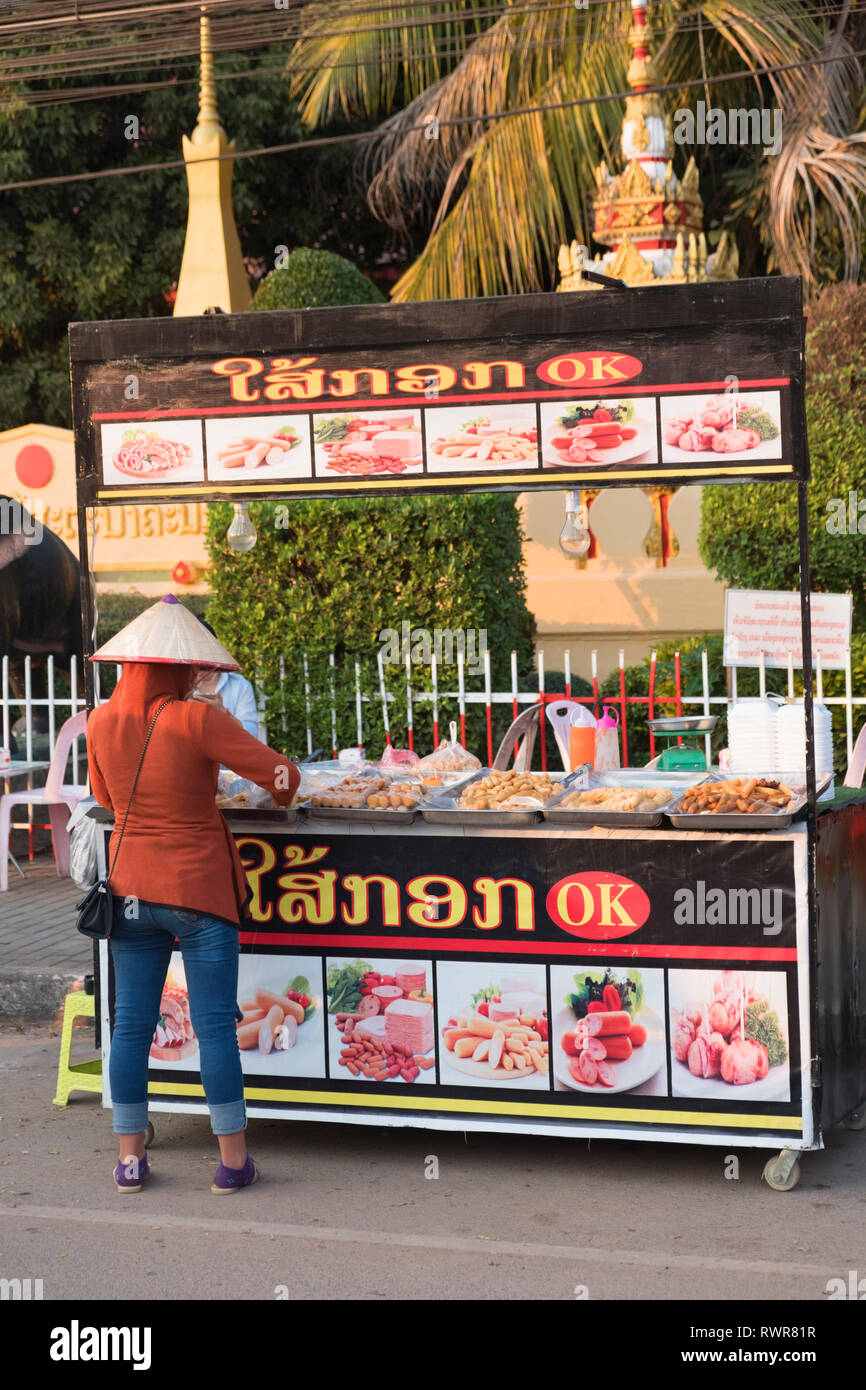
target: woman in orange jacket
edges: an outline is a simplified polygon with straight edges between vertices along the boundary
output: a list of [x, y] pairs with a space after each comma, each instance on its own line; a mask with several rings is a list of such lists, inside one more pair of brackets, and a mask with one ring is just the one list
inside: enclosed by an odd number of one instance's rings
[[[119, 1192], [136, 1192], [151, 1174], [146, 1151], [148, 1057], [158, 1025], [167, 1048], [198, 1040], [202, 1081], [221, 1158], [211, 1191], [226, 1195], [254, 1182], [259, 1175], [246, 1147], [242, 1072], [236, 1034], [239, 924], [246, 915], [249, 892], [237, 847], [214, 801], [220, 764], [268, 790], [279, 805], [290, 804], [300, 779], [296, 766], [245, 731], [233, 717], [212, 705], [188, 699], [202, 671], [239, 669], [231, 656], [178, 601], [169, 596], [142, 614], [95, 654], [93, 660], [123, 663], [122, 677], [110, 699], [91, 713], [87, 726], [88, 761], [94, 797], [117, 816], [108, 863], [128, 806], [129, 814], [110, 882], [115, 904], [110, 946], [115, 976], [115, 1013], [109, 1061], [114, 1127], [120, 1151], [114, 1179]], [[177, 991], [163, 991], [176, 938], [182, 951], [189, 996], [189, 1018]], [[130, 806], [130, 795], [149, 726], [157, 715]]]

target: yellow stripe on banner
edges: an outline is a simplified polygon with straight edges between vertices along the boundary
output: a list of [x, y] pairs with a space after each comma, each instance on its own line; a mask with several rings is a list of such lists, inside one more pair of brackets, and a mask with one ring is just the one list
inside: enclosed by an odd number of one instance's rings
[[[528, 474], [479, 475], [463, 474], [458, 476], [434, 477], [428, 475], [402, 480], [396, 488], [384, 488], [388, 492], [471, 484], [484, 488], [493, 485], [525, 485], [546, 481], [550, 488], [557, 489], [564, 483], [618, 479], [634, 481], [635, 486], [651, 483], [658, 478], [742, 476], [747, 470], [750, 476], [761, 474], [793, 475], [793, 467], [779, 464], [767, 464], [741, 468], [690, 468], [656, 469], [642, 473], [631, 470], [602, 470], [573, 472], [564, 470], [537, 470]], [[259, 493], [275, 494], [277, 483], [245, 483], [241, 486], [220, 486], [219, 481], [206, 485], [184, 486], [171, 490], [171, 497], [211, 496], [217, 490], [230, 495], [254, 496]], [[134, 486], [100, 490], [97, 495], [100, 501], [123, 498], [129, 502], [133, 496], [168, 496], [166, 487]], [[347, 479], [339, 479], [339, 489], [331, 487], [323, 488], [321, 495], [326, 496], [329, 491], [371, 490], [371, 478]], [[288, 496], [307, 489], [319, 480], [311, 478], [281, 489], [279, 494]], [[373, 492], [380, 484], [373, 484]]]
[[[262, 1088], [244, 1088], [244, 1096], [247, 1101], [283, 1102], [339, 1106], [350, 1108], [373, 1108], [471, 1113], [564, 1119], [570, 1118], [674, 1125], [802, 1131], [802, 1118], [797, 1116], [735, 1115], [680, 1111], [620, 1109], [592, 1106], [582, 1106], [574, 1109], [548, 1104], [487, 1101], [478, 1099], [427, 1098], [420, 1095], [381, 1095], [350, 1093], [282, 1090]], [[203, 1087], [191, 1083], [149, 1082], [150, 1094], [204, 1097]]]

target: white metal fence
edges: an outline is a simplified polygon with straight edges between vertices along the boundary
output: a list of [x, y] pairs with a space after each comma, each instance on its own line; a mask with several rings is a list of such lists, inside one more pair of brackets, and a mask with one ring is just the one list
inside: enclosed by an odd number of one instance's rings
[[[516, 653], [512, 652], [510, 690], [492, 690], [489, 653], [485, 655], [482, 689], [468, 690], [462, 658], [458, 652], [456, 690], [440, 689], [435, 658], [424, 670], [423, 687], [418, 669], [407, 662], [405, 671], [386, 676], [380, 659], [377, 680], [366, 689], [359, 663], [354, 664], [354, 708], [350, 715], [339, 711], [333, 681], [316, 690], [305, 655], [297, 679], [303, 687], [304, 721], [303, 739], [308, 754], [314, 751], [313, 709], [323, 707], [332, 747], [324, 750], [326, 756], [339, 747], [362, 744], [374, 709], [387, 734], [390, 712], [399, 701], [401, 711], [407, 714], [411, 742], [415, 711], [425, 706], [432, 715], [434, 741], [438, 741], [449, 720], [456, 718], [461, 739], [465, 743], [465, 718], [469, 707], [485, 706], [488, 753], [492, 760], [492, 713], [497, 707], [509, 707], [515, 716], [522, 706], [571, 695], [571, 653], [564, 653], [564, 689], [550, 690], [546, 684], [544, 652], [537, 652], [537, 679], [533, 689], [519, 689]], [[55, 745], [58, 730], [66, 719], [85, 706], [81, 666], [73, 658], [68, 686], [57, 678], [52, 657], [47, 658], [46, 695], [34, 697], [31, 657], [25, 659], [23, 697], [11, 693], [8, 657], [3, 657], [0, 669], [0, 727], [3, 746], [9, 746], [13, 725], [24, 716], [17, 738], [17, 758], [32, 761], [37, 750], [45, 761]], [[727, 693], [713, 694], [710, 688], [708, 652], [701, 652], [701, 693], [688, 695], [681, 692], [677, 660], [676, 694], [654, 695], [656, 653], [651, 651], [648, 694], [626, 696], [624, 652], [619, 653], [619, 693], [604, 697], [604, 703], [619, 706], [627, 740], [629, 712], [642, 705], [656, 716], [694, 710], [707, 714], [729, 702]], [[854, 710], [866, 704], [866, 696], [853, 696], [850, 661], [844, 675], [845, 695], [824, 697], [824, 677], [819, 659], [816, 663], [816, 695], [828, 705], [844, 711], [846, 753], [850, 761], [854, 739]], [[77, 739], [72, 748], [72, 775], [75, 782], [86, 781], [86, 760], [82, 741]], [[601, 697], [595, 651], [592, 655], [592, 696], [573, 696], [591, 705]], [[260, 690], [259, 705], [263, 724], [267, 725], [267, 710]], [[788, 695], [803, 692], [788, 674]], [[737, 698], [737, 670], [731, 670], [731, 694]], [[34, 726], [40, 715], [48, 728], [44, 734]], [[840, 731], [838, 721], [834, 719], [834, 738], [838, 750]], [[281, 662], [282, 680], [295, 679]], [[760, 692], [766, 689], [765, 672], [760, 673]], [[44, 782], [44, 775], [35, 774], [36, 784]], [[328, 666], [335, 672], [333, 655]]]

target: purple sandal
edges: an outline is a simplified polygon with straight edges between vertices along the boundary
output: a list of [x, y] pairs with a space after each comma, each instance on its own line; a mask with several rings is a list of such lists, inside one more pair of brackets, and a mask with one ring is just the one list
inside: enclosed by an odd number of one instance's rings
[[140, 1192], [143, 1183], [152, 1176], [147, 1154], [140, 1160], [132, 1156], [117, 1163], [114, 1172], [114, 1179], [117, 1190], [123, 1193]]
[[226, 1195], [234, 1192], [257, 1181], [260, 1175], [252, 1158], [248, 1155], [244, 1167], [238, 1170], [230, 1168], [222, 1163], [218, 1166], [211, 1189], [213, 1195]]

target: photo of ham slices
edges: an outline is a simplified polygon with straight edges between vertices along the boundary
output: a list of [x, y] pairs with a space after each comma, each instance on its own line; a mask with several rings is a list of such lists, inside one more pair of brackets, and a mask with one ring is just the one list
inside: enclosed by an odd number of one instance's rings
[[314, 417], [314, 435], [316, 443], [316, 471], [322, 476], [337, 474], [373, 475], [382, 474], [398, 474], [422, 464], [422, 442], [420, 412], [415, 411], [400, 413], [387, 411], [378, 416], [351, 416], [344, 412], [338, 415], [318, 415]]
[[189, 1057], [198, 1050], [198, 1042], [195, 1036], [190, 1015], [188, 995], [185, 986], [168, 982], [172, 979], [170, 975], [163, 990], [159, 1008], [159, 1015], [150, 1049], [150, 1057], [155, 1060], [174, 1063]]

